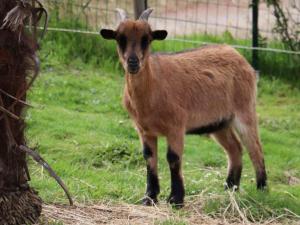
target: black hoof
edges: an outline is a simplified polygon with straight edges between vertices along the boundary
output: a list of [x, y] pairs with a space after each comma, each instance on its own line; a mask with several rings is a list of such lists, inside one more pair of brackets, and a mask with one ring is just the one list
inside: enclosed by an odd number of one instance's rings
[[184, 201], [182, 197], [179, 197], [170, 195], [168, 199], [167, 200], [168, 203], [170, 204], [175, 208], [179, 209], [183, 207], [184, 205]]
[[257, 183], [257, 190], [259, 190], [263, 191], [267, 189], [267, 183], [265, 179], [261, 180], [258, 180]]
[[238, 190], [239, 188], [241, 176], [242, 168], [242, 166], [238, 166], [231, 168], [228, 174], [225, 185], [224, 184], [225, 190], [226, 190], [230, 189], [234, 191]]
[[147, 196], [145, 196], [142, 200], [142, 204], [146, 206], [152, 206], [156, 205], [158, 201], [157, 201], [156, 197], [155, 199], [153, 199]]
[[257, 190], [266, 190], [267, 188], [267, 176], [265, 171], [264, 171], [258, 176], [257, 177], [257, 181], [256, 179], [257, 186]]

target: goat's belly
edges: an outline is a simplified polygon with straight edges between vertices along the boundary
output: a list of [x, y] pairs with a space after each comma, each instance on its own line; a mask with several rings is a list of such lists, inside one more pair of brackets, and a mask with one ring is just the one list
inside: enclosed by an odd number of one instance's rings
[[196, 115], [189, 117], [188, 122], [186, 128], [186, 133], [189, 134], [205, 134], [212, 133], [225, 128], [226, 127], [230, 124], [234, 116], [232, 112], [227, 114], [215, 116], [213, 115], [206, 116], [206, 117], [202, 115]]

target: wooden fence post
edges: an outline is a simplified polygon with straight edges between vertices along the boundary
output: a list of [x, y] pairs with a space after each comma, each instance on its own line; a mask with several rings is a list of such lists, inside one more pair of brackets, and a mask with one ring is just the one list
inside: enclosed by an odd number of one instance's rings
[[[257, 48], [259, 45], [259, 29], [258, 25], [259, 11], [259, 0], [252, 0], [252, 39], [252, 47]], [[259, 70], [259, 60], [258, 51], [257, 49], [253, 49], [252, 52], [252, 66], [253, 66], [255, 70]]]
[[147, 9], [147, 0], [134, 0], [134, 11], [135, 19], [138, 19], [143, 11], [146, 9]]

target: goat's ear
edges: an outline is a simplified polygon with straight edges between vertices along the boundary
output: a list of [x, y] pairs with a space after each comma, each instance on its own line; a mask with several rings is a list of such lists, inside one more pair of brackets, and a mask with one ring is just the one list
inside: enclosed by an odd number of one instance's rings
[[152, 36], [153, 40], [164, 40], [167, 36], [168, 34], [166, 30], [157, 30], [152, 32]]
[[110, 39], [115, 39], [116, 37], [116, 31], [108, 29], [101, 29], [100, 31], [100, 35], [105, 39], [112, 40]]

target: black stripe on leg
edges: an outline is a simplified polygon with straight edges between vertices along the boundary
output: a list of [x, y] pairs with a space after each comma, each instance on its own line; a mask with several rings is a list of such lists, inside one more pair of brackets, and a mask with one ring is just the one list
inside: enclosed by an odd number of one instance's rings
[[169, 164], [172, 165], [177, 162], [179, 162], [180, 159], [178, 155], [169, 147], [168, 150], [167, 155], [167, 159]]
[[167, 159], [169, 164], [171, 176], [171, 192], [170, 196], [168, 200], [171, 204], [176, 204], [174, 205], [182, 206], [185, 192], [182, 178], [180, 174], [181, 164], [180, 158], [169, 146], [167, 154]]
[[235, 185], [238, 189], [240, 182], [241, 174], [242, 170], [242, 166], [236, 166], [238, 167], [234, 167], [230, 168], [226, 181], [227, 186], [224, 188], [233, 188]]
[[147, 188], [146, 195], [152, 199], [156, 199], [156, 198], [160, 191], [159, 182], [157, 174], [156, 175], [152, 169], [151, 169], [149, 165], [147, 165]]
[[153, 156], [152, 150], [151, 150], [150, 146], [146, 143], [144, 143], [143, 146], [143, 156], [145, 160], [146, 160], [151, 157]]
[[144, 143], [143, 146], [143, 153], [144, 157], [147, 162], [147, 183], [146, 196], [143, 200], [143, 204], [146, 205], [152, 205], [157, 202], [157, 195], [158, 195], [160, 191], [159, 184], [158, 176], [157, 175], [149, 163], [151, 162], [149, 160], [152, 156], [153, 158], [153, 153], [150, 147], [147, 143]]

